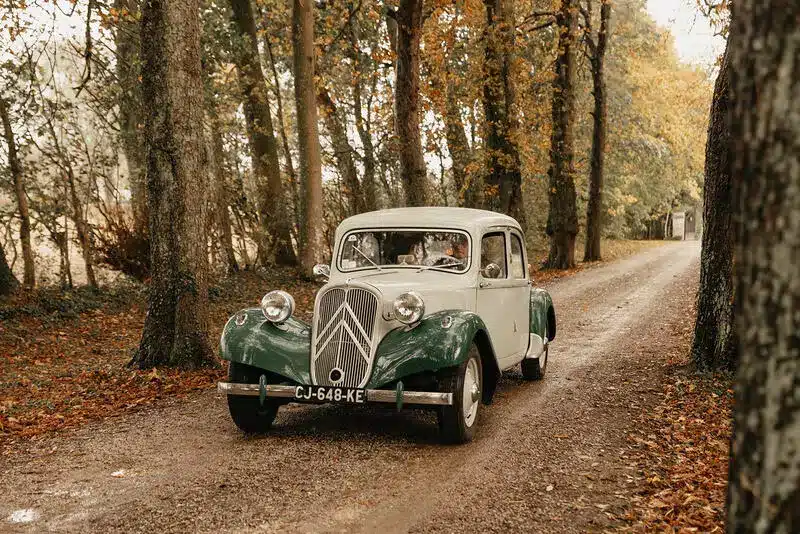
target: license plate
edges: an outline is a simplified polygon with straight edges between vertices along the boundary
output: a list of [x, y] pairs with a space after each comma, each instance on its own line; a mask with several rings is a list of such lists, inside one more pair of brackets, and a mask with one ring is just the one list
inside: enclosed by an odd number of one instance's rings
[[295, 393], [295, 399], [300, 401], [319, 402], [353, 403], [358, 404], [366, 402], [366, 392], [364, 389], [343, 387], [306, 385], [304, 386], [296, 386]]

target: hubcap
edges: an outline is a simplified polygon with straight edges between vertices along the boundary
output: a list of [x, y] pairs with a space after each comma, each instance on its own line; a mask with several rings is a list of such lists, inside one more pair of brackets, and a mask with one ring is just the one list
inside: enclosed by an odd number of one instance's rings
[[469, 427], [474, 423], [477, 413], [480, 396], [480, 381], [477, 361], [473, 357], [468, 363], [465, 371], [462, 404], [463, 414], [466, 426]]

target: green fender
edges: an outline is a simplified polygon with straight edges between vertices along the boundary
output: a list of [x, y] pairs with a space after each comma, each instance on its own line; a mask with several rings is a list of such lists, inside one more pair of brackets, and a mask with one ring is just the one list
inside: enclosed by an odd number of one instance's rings
[[545, 329], [547, 327], [548, 340], [551, 341], [556, 337], [556, 319], [552, 299], [550, 295], [546, 290], [539, 288], [532, 288], [530, 295], [530, 333], [538, 335], [544, 339]]
[[486, 326], [478, 315], [472, 312], [457, 310], [445, 310], [428, 315], [417, 325], [410, 329], [406, 327], [397, 328], [386, 335], [377, 348], [372, 374], [367, 387], [378, 388], [406, 376], [427, 371], [433, 371], [461, 364], [466, 358], [473, 340], [478, 333], [487, 334]]
[[235, 324], [235, 316], [230, 318], [224, 328], [220, 342], [220, 351], [222, 359], [246, 364], [270, 371], [299, 384], [311, 384], [310, 370], [311, 326], [293, 317], [278, 327], [266, 320], [260, 308], [250, 308], [243, 311], [248, 315], [244, 324], [240, 326]]

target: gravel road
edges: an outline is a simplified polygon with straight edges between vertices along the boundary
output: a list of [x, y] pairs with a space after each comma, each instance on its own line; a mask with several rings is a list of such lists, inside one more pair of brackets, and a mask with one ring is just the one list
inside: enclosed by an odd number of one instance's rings
[[642, 480], [627, 460], [625, 437], [636, 415], [657, 403], [666, 352], [674, 348], [671, 318], [690, 314], [699, 271], [699, 244], [688, 241], [656, 247], [631, 258], [584, 271], [549, 285], [560, 324], [544, 381], [525, 383], [517, 371], [505, 374], [494, 403], [481, 411], [477, 438], [468, 445], [453, 447], [438, 445], [435, 419], [431, 413], [321, 406], [289, 406], [280, 412], [273, 435], [250, 439], [237, 432], [228, 415], [223, 397], [210, 391], [151, 410], [109, 420], [23, 446], [0, 462], [0, 531], [131, 532], [482, 532], [491, 531], [582, 532], [612, 528]]

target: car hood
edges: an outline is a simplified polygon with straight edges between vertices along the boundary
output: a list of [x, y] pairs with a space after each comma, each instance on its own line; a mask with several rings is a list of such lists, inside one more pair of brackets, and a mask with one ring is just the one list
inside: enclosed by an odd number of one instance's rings
[[349, 282], [355, 282], [370, 286], [379, 292], [383, 297], [384, 302], [393, 302], [396, 297], [408, 291], [414, 291], [421, 295], [426, 307], [426, 314], [446, 309], [474, 310], [475, 292], [476, 287], [473, 278], [469, 273], [459, 274], [431, 270], [419, 272], [409, 269], [391, 269], [393, 270], [371, 271], [330, 282], [331, 285], [345, 285]]

